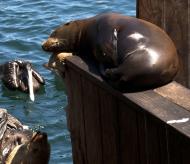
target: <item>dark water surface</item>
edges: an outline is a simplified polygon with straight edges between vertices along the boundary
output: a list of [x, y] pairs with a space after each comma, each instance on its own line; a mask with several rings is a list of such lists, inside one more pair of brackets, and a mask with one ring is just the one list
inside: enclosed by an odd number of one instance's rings
[[35, 95], [35, 102], [31, 102], [28, 97], [28, 95], [15, 91], [14, 92], [7, 90], [0, 82], [0, 107], [5, 108], [12, 114], [25, 124], [30, 126], [32, 129], [36, 129], [44, 131], [48, 133], [49, 140], [51, 144], [51, 158], [50, 163], [59, 164], [59, 163], [70, 164], [72, 163], [72, 158], [70, 138], [66, 123], [65, 108], [67, 104], [67, 97], [66, 95], [63, 81], [53, 73], [42, 67], [42, 64], [48, 61], [49, 55], [41, 50], [41, 42], [46, 39], [53, 29], [54, 29], [59, 25], [68, 21], [93, 16], [98, 13], [110, 11], [116, 11], [128, 15], [135, 15], [135, 0], [55, 0], [0, 0], [0, 63], [15, 59], [21, 59], [31, 61], [36, 69], [42, 74], [46, 81], [46, 85], [40, 92]]

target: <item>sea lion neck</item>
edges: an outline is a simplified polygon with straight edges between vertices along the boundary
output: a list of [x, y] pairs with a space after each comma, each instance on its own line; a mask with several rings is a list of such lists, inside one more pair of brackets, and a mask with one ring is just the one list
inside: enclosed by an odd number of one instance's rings
[[75, 21], [75, 22], [77, 26], [77, 30], [75, 32], [75, 44], [72, 45], [75, 45], [73, 49], [75, 51], [73, 52], [81, 53], [88, 52], [88, 48], [89, 50], [91, 46], [90, 47], [91, 43], [90, 42], [86, 42], [86, 40], [89, 40], [88, 36], [89, 36], [88, 32], [92, 25], [95, 20], [91, 18], [86, 18], [88, 19], [84, 19]]
[[83, 20], [79, 20], [75, 21], [76, 27], [75, 35], [73, 40], [75, 41], [73, 45], [74, 45], [73, 47], [73, 51], [77, 52], [81, 47], [83, 45], [81, 45], [84, 33], [86, 26], [86, 22], [87, 24], [86, 19], [81, 19]]

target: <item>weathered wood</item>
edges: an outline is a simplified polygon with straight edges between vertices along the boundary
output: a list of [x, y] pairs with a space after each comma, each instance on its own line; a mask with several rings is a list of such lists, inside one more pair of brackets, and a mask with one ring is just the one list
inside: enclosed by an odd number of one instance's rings
[[101, 133], [101, 119], [100, 114], [99, 101], [98, 90], [93, 84], [88, 81], [87, 81], [84, 79], [82, 79], [82, 85], [83, 89], [85, 88], [82, 93], [83, 93], [82, 97], [83, 97], [84, 113], [84, 120], [86, 140], [87, 155], [87, 159], [89, 164], [95, 164], [102, 163], [102, 152]]
[[123, 102], [119, 102], [118, 111], [119, 109], [119, 120], [118, 118], [119, 126], [119, 134], [118, 134], [120, 137], [120, 152], [119, 152], [121, 156], [121, 164], [127, 164], [125, 163], [135, 164], [140, 162], [138, 156], [138, 148], [137, 125], [136, 110], [132, 110], [134, 109], [130, 108], [130, 104], [127, 104]]
[[118, 156], [118, 144], [119, 140], [117, 135], [119, 130], [118, 123], [118, 118], [117, 103], [113, 96], [103, 90], [98, 90], [99, 92], [99, 96], [100, 100], [99, 105], [100, 103], [100, 114], [102, 125], [101, 123], [102, 145], [103, 163], [114, 164], [120, 164], [120, 162]]
[[82, 88], [81, 78], [79, 74], [75, 75], [75, 73], [72, 69], [68, 69], [67, 72], [68, 72], [66, 75], [65, 82], [68, 87], [73, 89], [67, 89], [68, 103], [69, 103], [67, 109], [68, 126], [70, 131], [72, 135], [71, 134], [73, 157], [73, 162], [78, 164], [82, 164], [87, 163], [87, 157], [86, 152], [87, 154], [86, 141], [85, 126], [84, 121], [85, 117], [84, 119], [83, 103], [82, 105], [83, 100], [82, 91], [83, 91]]
[[176, 82], [171, 82], [173, 83], [169, 83], [169, 84], [159, 88], [155, 89], [154, 91], [167, 99], [168, 99], [173, 102], [181, 106], [190, 111], [190, 102], [189, 100], [190, 90], [189, 90], [183, 86]]
[[156, 118], [154, 118], [149, 115], [146, 118], [146, 136], [147, 136], [146, 140], [148, 141], [147, 144], [147, 150], [148, 154], [147, 158], [149, 163], [160, 164], [166, 164], [168, 163], [167, 152], [167, 143], [166, 130], [166, 126]]
[[189, 50], [190, 42], [190, 34], [189, 36], [190, 28], [190, 18], [189, 20], [190, 12], [190, 0], [137, 0], [137, 17], [151, 22], [159, 26], [167, 32], [174, 42], [177, 48], [181, 61], [181, 68], [179, 74], [176, 79], [176, 80], [182, 84], [187, 86], [190, 87], [190, 64], [189, 66], [190, 58], [190, 48]]
[[[190, 162], [189, 152], [190, 148], [190, 112], [181, 104], [190, 102], [190, 94], [188, 90], [175, 82], [172, 83], [157, 89], [134, 93], [121, 93], [109, 86], [98, 74], [98, 73], [77, 56], [74, 56], [67, 59], [66, 62], [67, 67], [65, 77], [69, 100], [68, 116], [68, 121], [71, 125], [71, 137], [73, 149], [74, 164], [82, 163], [85, 164], [140, 164], [138, 163], [146, 164], [150, 163], [159, 164], [169, 164], [178, 163], [189, 164]], [[177, 97], [173, 97], [169, 92], [170, 88], [171, 88], [173, 95], [185, 93], [186, 97], [183, 99], [176, 101]]]
[[163, 28], [164, 28], [164, 1], [166, 0], [137, 0], [137, 4], [136, 15], [138, 18], [142, 18], [155, 24]]

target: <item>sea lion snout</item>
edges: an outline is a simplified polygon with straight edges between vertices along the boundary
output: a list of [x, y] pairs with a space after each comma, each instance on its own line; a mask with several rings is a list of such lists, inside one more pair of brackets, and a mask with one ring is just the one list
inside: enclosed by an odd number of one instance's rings
[[49, 38], [45, 41], [42, 43], [42, 49], [45, 51], [51, 52], [56, 51], [61, 48], [59, 48], [60, 46], [60, 44], [59, 39], [50, 37], [51, 38]]

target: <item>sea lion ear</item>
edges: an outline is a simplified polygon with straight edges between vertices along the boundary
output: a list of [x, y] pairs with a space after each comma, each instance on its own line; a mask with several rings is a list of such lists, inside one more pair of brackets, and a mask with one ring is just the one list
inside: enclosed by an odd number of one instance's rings
[[70, 24], [71, 23], [73, 22], [71, 21], [66, 23], [63, 25], [67, 25], [66, 26]]

